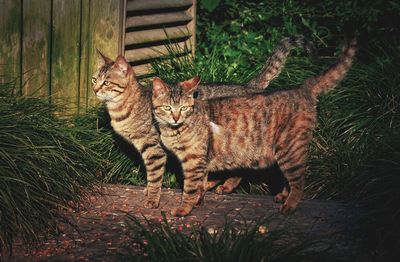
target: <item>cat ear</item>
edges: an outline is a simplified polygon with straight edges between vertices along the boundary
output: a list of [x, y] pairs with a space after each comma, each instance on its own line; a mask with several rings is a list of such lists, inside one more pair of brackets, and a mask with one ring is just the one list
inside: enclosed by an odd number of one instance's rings
[[156, 77], [153, 80], [153, 97], [159, 97], [159, 96], [167, 93], [167, 86], [160, 78]]
[[114, 68], [116, 68], [121, 75], [126, 76], [130, 65], [129, 64], [126, 60], [122, 55], [119, 55], [116, 59], [115, 63], [114, 64]]
[[197, 87], [200, 82], [201, 78], [198, 76], [196, 76], [190, 79], [179, 83], [183, 90], [185, 94], [191, 93], [195, 91]]
[[98, 64], [102, 66], [103, 65], [107, 64], [111, 64], [115, 62], [114, 61], [104, 55], [96, 48], [98, 60]]

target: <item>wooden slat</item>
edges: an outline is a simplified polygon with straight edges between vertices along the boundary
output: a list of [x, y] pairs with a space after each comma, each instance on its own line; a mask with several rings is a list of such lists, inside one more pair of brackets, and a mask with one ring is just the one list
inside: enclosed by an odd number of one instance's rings
[[[88, 79], [91, 79], [92, 75], [97, 68], [97, 59], [96, 48], [112, 59], [115, 59], [118, 54], [121, 50], [121, 32], [120, 27], [122, 22], [121, 19], [121, 10], [123, 2], [122, 0], [108, 1], [110, 0], [98, 0], [89, 2], [91, 3], [90, 10], [90, 36], [91, 34], [89, 55], [90, 57], [88, 75]], [[98, 103], [98, 99], [94, 95], [89, 81], [88, 84], [88, 105], [94, 105]]]
[[126, 10], [127, 0], [121, 0], [120, 15], [120, 32], [121, 34], [119, 46], [119, 54], [123, 54], [125, 49], [125, 40], [126, 22], [127, 14]]
[[89, 91], [87, 87], [91, 82], [88, 78], [89, 50], [90, 43], [89, 42], [90, 37], [89, 36], [90, 0], [82, 0], [81, 9], [81, 16], [80, 29], [81, 27], [80, 36], [80, 65], [79, 72], [80, 70], [79, 80], [79, 85], [78, 108], [78, 112], [86, 110], [88, 106], [87, 100], [88, 92]]
[[193, 19], [192, 18], [191, 14], [187, 11], [181, 11], [179, 12], [164, 13], [160, 14], [146, 15], [127, 17], [126, 22], [126, 28], [133, 27], [144, 26], [162, 24], [174, 22], [187, 22]]
[[137, 66], [133, 66], [133, 69], [137, 77], [138, 76], [149, 74], [153, 71], [152, 67], [150, 63], [146, 64], [145, 64]]
[[153, 46], [151, 47], [143, 48], [128, 50], [125, 51], [125, 58], [130, 62], [145, 60], [153, 58], [157, 58], [168, 55], [168, 53], [172, 51], [174, 53], [179, 54], [191, 51], [191, 47], [189, 43], [187, 42], [181, 42], [179, 43], [174, 44], [169, 48], [164, 45]]
[[160, 41], [171, 39], [175, 39], [179, 38], [190, 37], [191, 33], [186, 26], [179, 26], [175, 27], [162, 29], [156, 29], [139, 31], [131, 32], [126, 33], [125, 38], [125, 45], [138, 44]]
[[53, 8], [54, 12], [53, 19], [52, 59], [51, 94], [51, 98], [57, 101], [58, 99], [64, 102], [67, 102], [70, 108], [76, 111], [78, 103], [77, 98], [79, 91], [79, 66], [80, 14], [80, 0], [53, 0]]
[[20, 69], [20, 64], [21, 48], [20, 43], [21, 31], [21, 0], [17, 1], [0, 0], [0, 34], [1, 38], [0, 51], [0, 83], [7, 83], [16, 79], [21, 74]]
[[132, 0], [127, 2], [127, 11], [139, 11], [143, 10], [160, 9], [170, 8], [183, 7], [188, 6], [192, 4], [192, 0]]
[[193, 58], [195, 54], [196, 38], [196, 11], [197, 1], [195, 0], [193, 0], [193, 4], [188, 10], [188, 11], [191, 15], [194, 18], [189, 22], [188, 27], [192, 34], [190, 38], [190, 44], [195, 48], [192, 48], [192, 52]]
[[51, 0], [23, 0], [23, 25], [22, 70], [23, 75], [22, 84], [23, 84], [22, 91], [23, 95], [39, 95], [48, 96], [50, 88], [50, 62], [51, 36], [50, 32], [51, 26]]

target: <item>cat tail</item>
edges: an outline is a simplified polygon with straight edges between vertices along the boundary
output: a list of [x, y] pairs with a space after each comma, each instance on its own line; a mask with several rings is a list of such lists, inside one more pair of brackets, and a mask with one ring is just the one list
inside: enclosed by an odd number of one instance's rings
[[302, 87], [310, 90], [312, 98], [317, 98], [321, 94], [326, 93], [332, 89], [337, 85], [340, 80], [342, 80], [350, 68], [353, 62], [357, 48], [356, 44], [357, 44], [356, 38], [352, 38], [352, 39], [348, 41], [344, 47], [341, 55], [335, 65], [332, 66], [321, 75], [316, 77], [309, 78], [303, 85]]
[[291, 50], [297, 48], [301, 48], [306, 49], [309, 54], [310, 54], [314, 61], [318, 61], [318, 54], [317, 50], [312, 42], [307, 40], [304, 36], [300, 35], [283, 38], [274, 50], [272, 54], [268, 59], [259, 75], [252, 79], [246, 86], [252, 89], [264, 89], [268, 87], [269, 83], [279, 75], [289, 55]]

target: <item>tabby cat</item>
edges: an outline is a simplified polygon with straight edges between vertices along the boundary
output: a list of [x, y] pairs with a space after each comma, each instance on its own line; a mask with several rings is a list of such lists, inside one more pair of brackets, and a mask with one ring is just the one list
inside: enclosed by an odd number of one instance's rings
[[283, 203], [280, 209], [282, 213], [287, 214], [296, 208], [303, 195], [305, 168], [307, 149], [316, 121], [316, 107], [319, 95], [332, 89], [345, 75], [351, 66], [356, 50], [356, 41], [352, 40], [346, 46], [338, 62], [321, 75], [309, 79], [300, 87], [284, 91], [278, 91], [271, 94], [255, 94], [244, 97], [223, 98], [204, 101], [194, 99], [193, 95], [198, 88], [200, 78], [196, 77], [174, 85], [168, 85], [158, 78], [154, 78], [152, 99], [154, 116], [158, 123], [163, 144], [175, 154], [181, 162], [184, 175], [184, 184], [182, 204], [171, 211], [174, 216], [184, 216], [190, 213], [194, 205], [201, 201], [207, 186], [207, 172], [230, 170], [238, 168], [264, 168], [274, 163], [278, 164], [287, 180], [289, 188], [285, 188], [275, 199]]
[[[111, 119], [111, 124], [114, 130], [125, 139], [136, 147], [143, 159], [147, 175], [147, 187], [145, 191], [147, 198], [144, 204], [145, 208], [154, 208], [158, 207], [160, 198], [162, 178], [166, 161], [166, 155], [161, 145], [158, 131], [153, 123], [151, 103], [151, 90], [140, 85], [136, 77], [132, 68], [123, 56], [118, 56], [114, 61], [98, 52], [100, 64], [98, 70], [94, 73], [92, 78], [93, 90], [99, 100], [105, 102]], [[311, 51], [313, 47], [312, 44], [306, 41], [301, 37], [284, 38], [268, 61], [266, 66], [258, 77], [263, 79], [260, 84], [254, 83], [249, 85], [255, 92], [259, 92], [266, 88], [268, 84], [280, 71], [291, 49], [298, 47], [303, 47]], [[203, 99], [232, 96], [249, 93], [246, 86], [224, 85], [216, 88], [202, 87], [198, 87], [199, 96]]]

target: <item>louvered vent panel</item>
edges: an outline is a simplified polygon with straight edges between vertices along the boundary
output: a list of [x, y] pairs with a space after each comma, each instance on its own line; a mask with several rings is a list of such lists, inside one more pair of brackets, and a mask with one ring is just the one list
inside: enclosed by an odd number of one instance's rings
[[125, 36], [124, 41], [124, 53], [126, 58], [134, 68], [136, 75], [141, 76], [151, 73], [151, 68], [150, 63], [155, 59], [166, 57], [168, 53], [167, 45], [172, 42], [181, 48], [174, 48], [174, 50], [181, 50], [179, 55], [186, 55], [190, 52], [194, 52], [195, 40], [195, 26], [196, 0], [127, 0], [126, 5]]

